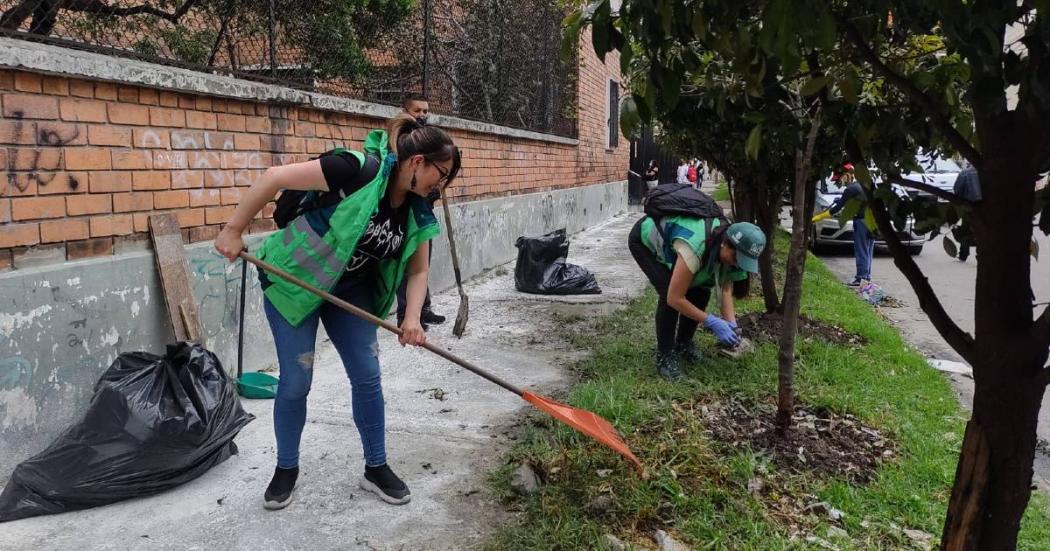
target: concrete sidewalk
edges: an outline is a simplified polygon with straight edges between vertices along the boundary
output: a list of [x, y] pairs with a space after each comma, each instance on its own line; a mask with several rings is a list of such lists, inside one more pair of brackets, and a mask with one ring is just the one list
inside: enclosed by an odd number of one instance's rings
[[[307, 425], [303, 437], [301, 472], [295, 500], [285, 511], [264, 511], [261, 498], [275, 465], [271, 401], [245, 401], [245, 408], [258, 417], [236, 439], [241, 453], [189, 484], [160, 495], [74, 513], [36, 518], [0, 524], [0, 550], [112, 549], [473, 549], [507, 516], [486, 486], [486, 476], [512, 441], [514, 423], [526, 405], [520, 398], [424, 350], [398, 347], [395, 336], [381, 332], [380, 341], [387, 412], [387, 447], [391, 465], [413, 490], [413, 501], [404, 507], [389, 506], [356, 486], [363, 467], [360, 440], [352, 421], [348, 383], [336, 352], [321, 333]], [[548, 392], [570, 384], [564, 363], [580, 353], [558, 337], [558, 315], [591, 313], [616, 309], [644, 290], [646, 281], [627, 250], [625, 237], [639, 214], [622, 214], [572, 237], [568, 261], [592, 270], [603, 290], [602, 295], [556, 297], [521, 294], [514, 290], [513, 263], [492, 270], [469, 283], [470, 318], [466, 335], [460, 341], [450, 334], [459, 299], [454, 290], [434, 296], [434, 309], [450, 319], [430, 331], [430, 340], [521, 387]]]

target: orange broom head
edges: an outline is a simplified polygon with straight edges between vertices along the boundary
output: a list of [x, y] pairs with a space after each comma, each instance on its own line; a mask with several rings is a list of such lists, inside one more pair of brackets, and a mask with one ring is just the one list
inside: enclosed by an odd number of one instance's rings
[[640, 475], [645, 473], [641, 463], [621, 438], [618, 432], [608, 421], [592, 412], [573, 407], [550, 399], [539, 396], [528, 391], [523, 391], [523, 398], [542, 411], [546, 412], [567, 425], [588, 436], [621, 455], [634, 464]]

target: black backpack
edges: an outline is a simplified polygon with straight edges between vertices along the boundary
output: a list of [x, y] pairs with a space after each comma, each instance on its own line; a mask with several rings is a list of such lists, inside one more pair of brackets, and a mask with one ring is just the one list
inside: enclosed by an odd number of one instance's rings
[[[689, 184], [677, 183], [661, 184], [648, 192], [644, 200], [644, 213], [655, 220], [658, 229], [663, 233], [663, 225], [660, 220], [666, 216], [685, 216], [701, 219], [720, 219], [719, 227], [723, 229], [727, 227], [729, 222], [722, 208], [710, 196]], [[705, 251], [704, 258], [700, 261], [705, 265], [711, 252], [710, 244], [712, 240], [712, 224], [706, 223], [705, 241], [708, 245]]]
[[[304, 212], [335, 205], [345, 198], [344, 191], [333, 192], [309, 191], [285, 189], [277, 199], [273, 218], [277, 228], [284, 228]], [[363, 185], [372, 181], [378, 173], [380, 166], [378, 157], [366, 153], [364, 165], [353, 183]], [[323, 154], [318, 158], [347, 151], [344, 149], [338, 148]]]

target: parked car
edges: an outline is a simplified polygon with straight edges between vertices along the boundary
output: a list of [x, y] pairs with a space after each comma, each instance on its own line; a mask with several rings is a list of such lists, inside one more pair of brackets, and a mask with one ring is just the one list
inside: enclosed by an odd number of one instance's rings
[[[935, 158], [927, 154], [921, 153], [916, 156], [916, 161], [921, 168], [922, 172], [911, 172], [902, 174], [902, 178], [928, 184], [950, 193], [954, 193], [954, 185], [959, 173], [962, 169], [955, 161], [949, 158]], [[920, 198], [933, 199], [935, 196], [926, 191], [913, 189], [908, 191]], [[938, 200], [944, 202], [943, 198]]]
[[[813, 224], [810, 242], [811, 249], [816, 252], [826, 249], [852, 247], [853, 243], [853, 221], [848, 219], [843, 225], [834, 217]], [[844, 189], [829, 178], [820, 184], [815, 199], [814, 213], [821, 212], [828, 209], [842, 193]], [[909, 217], [904, 228], [897, 232], [897, 236], [910, 254], [915, 255], [921, 254], [925, 241], [923, 237], [914, 232], [914, 220]], [[880, 237], [875, 240], [875, 248], [886, 249], [886, 242]], [[908, 193], [903, 187], [895, 185], [892, 189], [899, 194], [904, 195]]]

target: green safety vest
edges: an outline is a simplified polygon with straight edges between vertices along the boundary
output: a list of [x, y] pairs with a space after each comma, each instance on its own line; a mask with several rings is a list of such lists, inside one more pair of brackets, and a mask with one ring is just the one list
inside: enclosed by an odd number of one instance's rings
[[[684, 240], [701, 261], [700, 269], [694, 274], [690, 287], [715, 287], [716, 280], [727, 281], [739, 281], [747, 278], [747, 272], [736, 268], [728, 268], [722, 265], [715, 256], [710, 259], [704, 259], [709, 232], [708, 223], [712, 231], [723, 223], [718, 218], [702, 219], [683, 216], [666, 216], [661, 218], [659, 224], [652, 217], [645, 217], [641, 227], [641, 241], [654, 255], [658, 260], [672, 271], [678, 256], [672, 245], [674, 240]], [[723, 270], [722, 274], [718, 274], [717, 270]], [[718, 251], [711, 251], [715, 255]]]
[[[316, 287], [330, 292], [342, 277], [359, 241], [386, 192], [390, 173], [396, 161], [394, 154], [388, 152], [388, 136], [384, 130], [372, 130], [365, 139], [364, 151], [382, 158], [380, 170], [372, 181], [346, 197], [335, 206], [305, 212], [286, 227], [270, 235], [256, 255], [261, 259]], [[388, 314], [410, 258], [421, 244], [440, 233], [437, 221], [426, 199], [410, 193], [408, 197], [409, 209], [405, 238], [399, 258], [380, 259], [373, 287], [373, 315], [383, 318]], [[270, 284], [264, 291], [265, 296], [291, 325], [297, 326], [323, 303], [323, 299], [296, 285], [271, 274], [266, 274]], [[365, 157], [362, 152], [352, 152], [363, 165]]]

